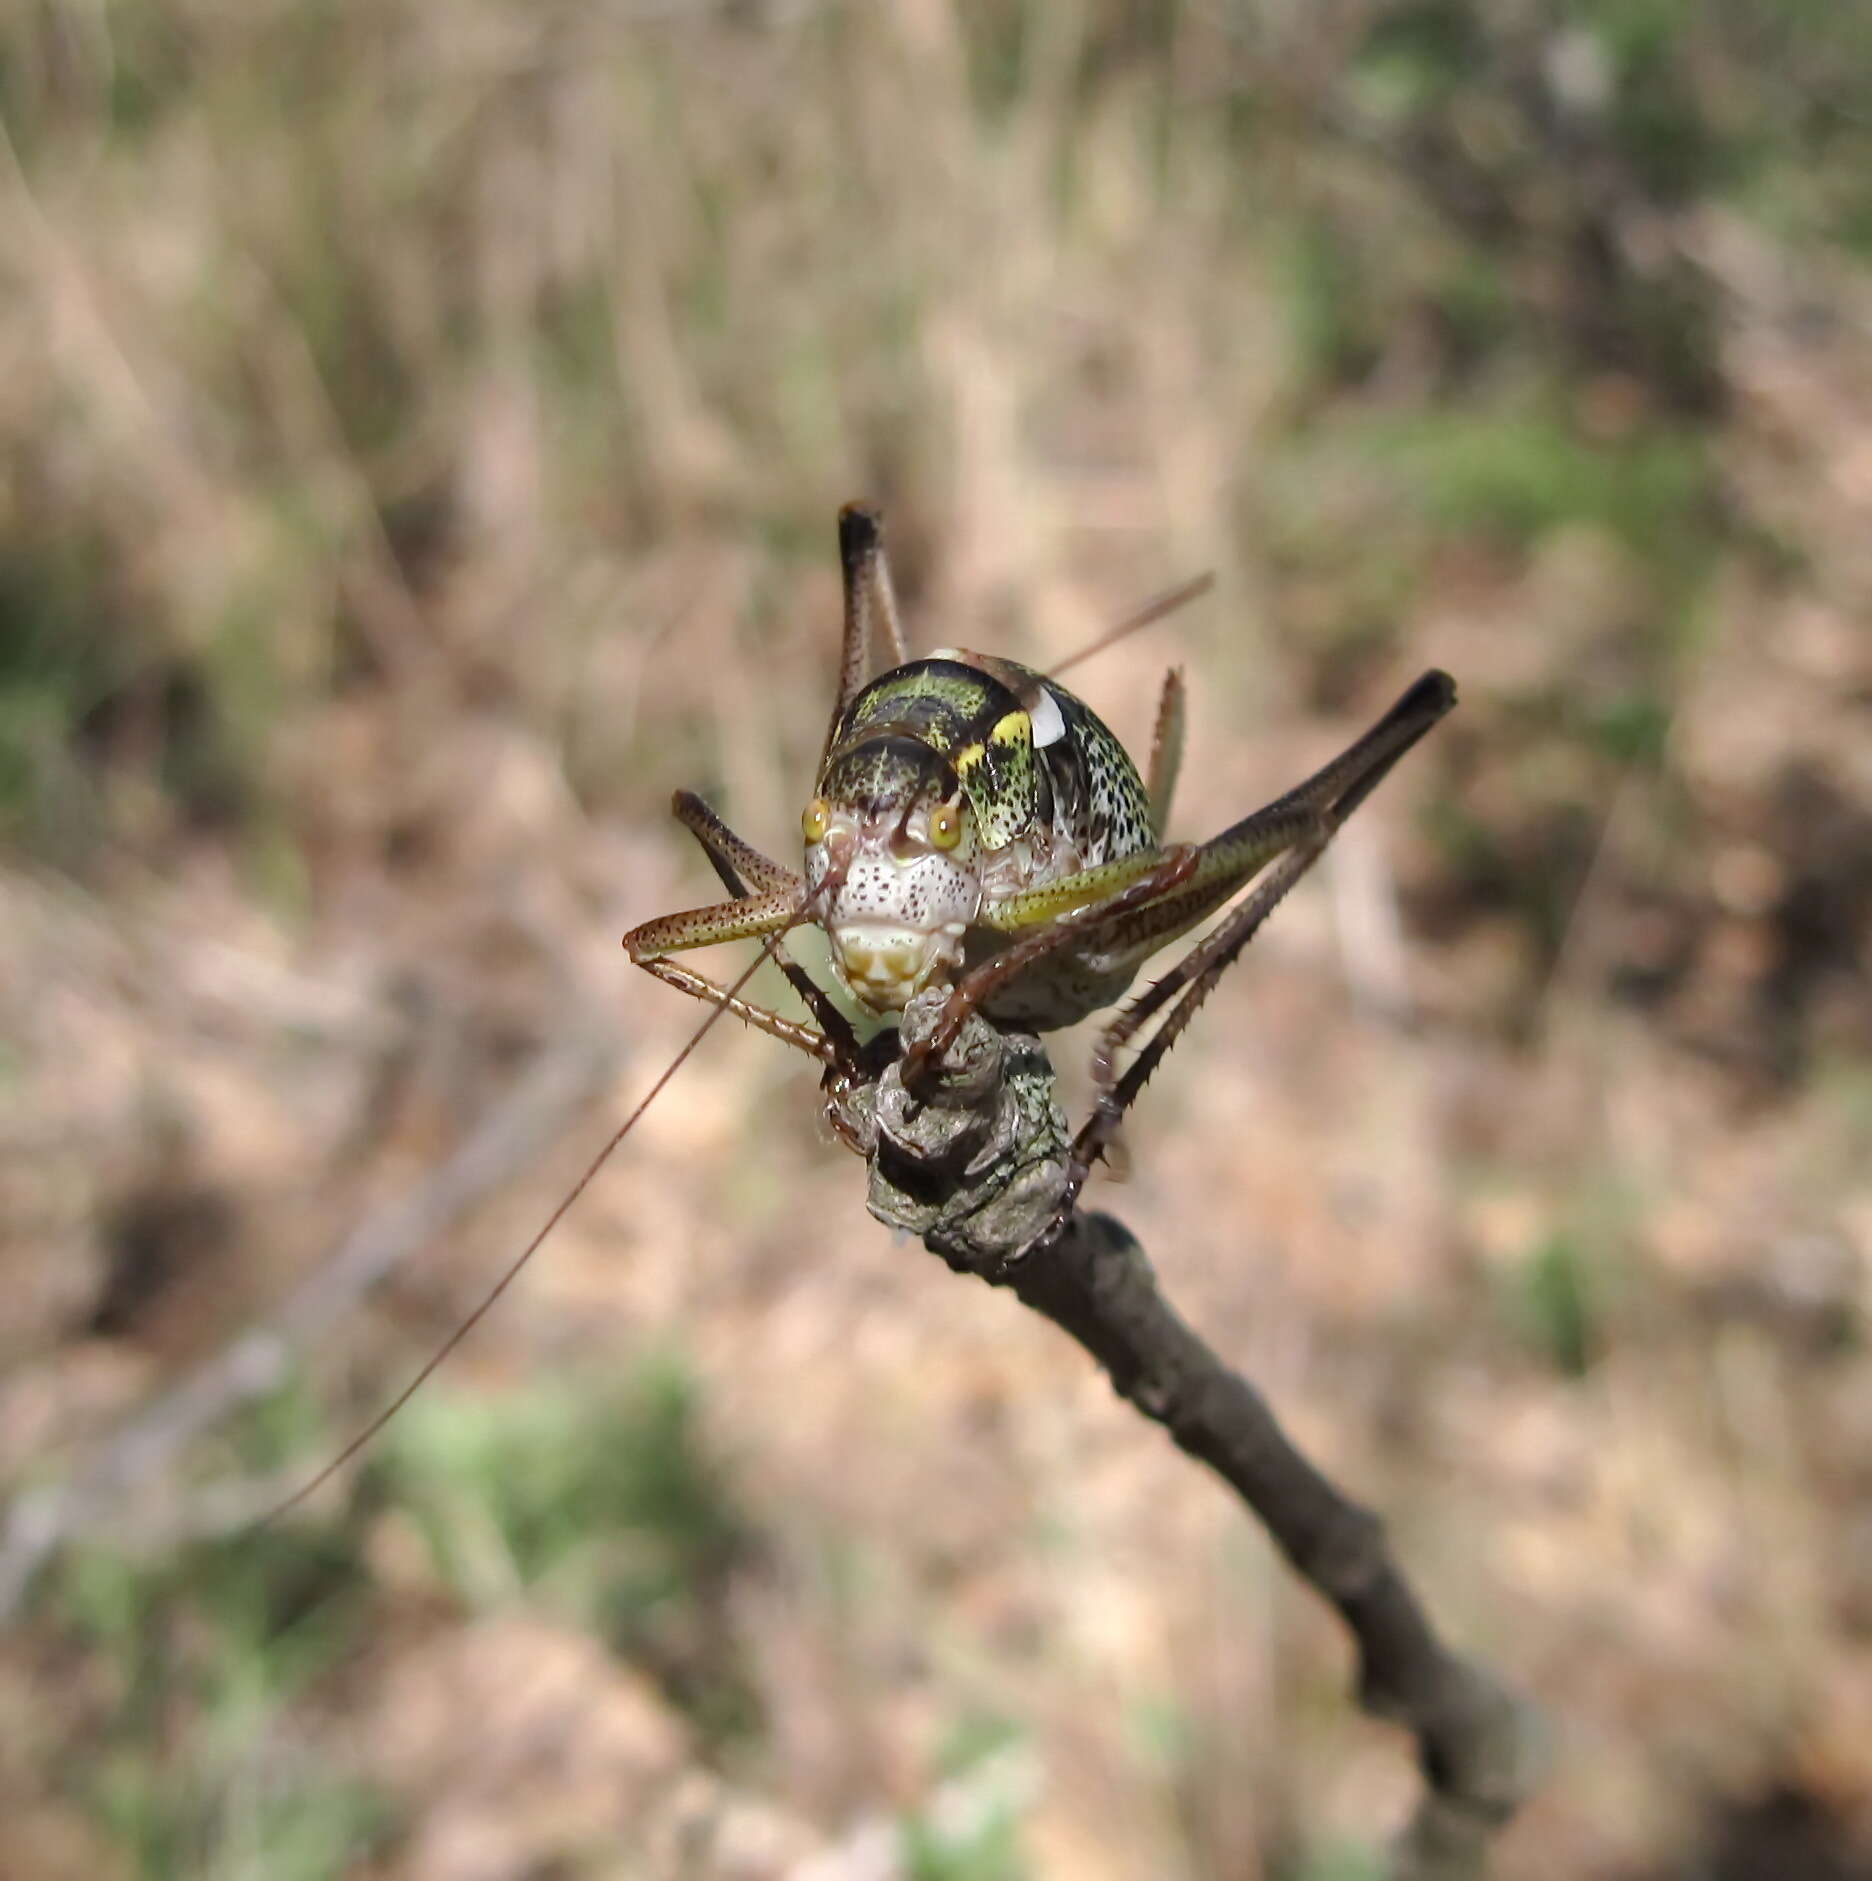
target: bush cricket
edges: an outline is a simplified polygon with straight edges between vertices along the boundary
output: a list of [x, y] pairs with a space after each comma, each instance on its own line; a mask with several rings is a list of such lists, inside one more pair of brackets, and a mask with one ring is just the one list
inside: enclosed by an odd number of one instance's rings
[[[942, 1026], [922, 1051], [938, 1054], [970, 1011], [1040, 1032], [1069, 1026], [1120, 1000], [1147, 957], [1218, 911], [1259, 876], [1255, 889], [1214, 931], [1108, 1025], [1094, 1052], [1095, 1113], [1078, 1140], [1073, 1193], [1163, 1055], [1266, 916], [1395, 762], [1455, 704], [1454, 683], [1440, 670], [1424, 673], [1362, 738], [1293, 790], [1201, 844], [1164, 842], [1183, 744], [1184, 688], [1174, 668], [1164, 683], [1145, 777], [1108, 726], [1056, 680], [1003, 658], [953, 648], [911, 660], [897, 612], [878, 515], [853, 504], [838, 519], [846, 604], [840, 684], [812, 796], [802, 815], [803, 874], [758, 853], [689, 791], [676, 794], [674, 812], [705, 850], [732, 899], [641, 924], [623, 939], [633, 961], [675, 987], [720, 1006], [823, 1062], [831, 1081], [876, 1074], [832, 999], [784, 955], [783, 935], [806, 922], [824, 929], [839, 982], [859, 1007], [886, 1019], [932, 984], [952, 987]], [[755, 1005], [670, 958], [686, 948], [765, 937], [814, 1014], [810, 1025]], [[1144, 1024], [1169, 1008], [1161, 1026], [1121, 1078], [1116, 1055]], [[889, 657], [888, 669], [867, 678], [874, 638]]]
[[[838, 515], [845, 612], [838, 689], [811, 796], [802, 814], [803, 867], [796, 871], [745, 842], [695, 793], [677, 791], [673, 811], [702, 847], [730, 898], [641, 923], [623, 938], [633, 963], [714, 1008], [539, 1231], [475, 1309], [384, 1411], [276, 1514], [307, 1496], [370, 1440], [494, 1304], [711, 1026], [728, 1012], [818, 1061], [835, 1127], [845, 1113], [838, 1096], [877, 1077], [898, 1051], [893, 1028], [864, 1043], [838, 1003], [786, 953], [785, 935], [808, 924], [824, 930], [836, 978], [856, 1006], [885, 1022], [930, 987], [950, 989], [936, 1032], [906, 1053], [900, 1075], [913, 1089], [922, 1059], [939, 1058], [971, 1014], [1039, 1033], [1071, 1025], [1121, 1000], [1147, 958], [1247, 893], [1204, 938], [1106, 1025], [1092, 1054], [1093, 1112], [1075, 1140], [1058, 1227], [1150, 1075], [1263, 921], [1395, 763], [1455, 705], [1454, 681], [1435, 668], [1423, 674], [1361, 738], [1299, 785], [1201, 844], [1164, 840], [1183, 748], [1184, 688], [1175, 668], [1164, 681], [1145, 773], [1093, 711], [1051, 676], [997, 656], [950, 648], [912, 659], [900, 621], [878, 512], [854, 503]], [[720, 985], [672, 957], [685, 950], [745, 939], [762, 940], [761, 952], [731, 984]], [[774, 958], [811, 1016], [796, 1019], [749, 1000], [742, 991], [764, 959]], [[1148, 622], [1208, 584], [1205, 578], [1152, 605], [1097, 644]], [[1118, 1053], [1159, 1014], [1157, 1028], [1121, 1075]]]

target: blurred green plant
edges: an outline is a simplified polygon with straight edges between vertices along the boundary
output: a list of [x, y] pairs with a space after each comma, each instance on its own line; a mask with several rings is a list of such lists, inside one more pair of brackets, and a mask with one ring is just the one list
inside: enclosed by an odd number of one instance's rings
[[99, 631], [100, 609], [94, 565], [100, 549], [90, 539], [53, 537], [10, 543], [0, 535], [0, 833], [79, 854], [95, 812], [78, 732], [121, 684], [124, 647]]
[[1382, 1849], [1356, 1841], [1335, 1839], [1326, 1841], [1310, 1849], [1291, 1868], [1283, 1867], [1274, 1870], [1279, 1881], [1382, 1881], [1391, 1869]]
[[621, 1655], [646, 1668], [712, 1743], [744, 1737], [759, 1725], [757, 1702], [739, 1659], [727, 1598], [730, 1578], [752, 1556], [754, 1530], [736, 1506], [728, 1478], [705, 1442], [694, 1379], [678, 1360], [652, 1362], [615, 1390], [541, 1386], [513, 1399], [424, 1392], [393, 1423], [369, 1473], [372, 1493], [404, 1504], [418, 1523], [444, 1579], [472, 1606], [495, 1604], [520, 1595], [598, 1633]]
[[[369, 1632], [378, 1595], [364, 1551], [364, 1533], [392, 1502], [407, 1509], [427, 1539], [445, 1583], [475, 1608], [523, 1598], [594, 1632], [652, 1675], [716, 1748], [755, 1730], [759, 1716], [726, 1603], [729, 1576], [749, 1557], [753, 1535], [703, 1437], [693, 1379], [677, 1361], [663, 1360], [607, 1392], [549, 1386], [506, 1400], [428, 1393], [414, 1401], [366, 1472], [353, 1505], [338, 1522], [296, 1521], [137, 1560], [100, 1546], [76, 1548], [44, 1590], [44, 1610], [109, 1692], [67, 1786], [150, 1880], [181, 1874], [314, 1881], [357, 1859], [394, 1830], [393, 1811], [365, 1779], [341, 1773], [290, 1718]], [[261, 1403], [226, 1438], [241, 1467], [263, 1475], [306, 1447], [311, 1404], [296, 1387]]]
[[996, 1712], [968, 1711], [954, 1719], [933, 1760], [939, 1774], [946, 1777], [959, 1775], [1023, 1742], [1024, 1730], [1018, 1722]]
[[1485, 407], [1430, 413], [1376, 426], [1367, 434], [1371, 447], [1394, 464], [1401, 484], [1427, 521], [1439, 530], [1483, 532], [1524, 547], [1550, 532], [1574, 524], [1593, 524], [1658, 561], [1695, 550], [1710, 517], [1711, 482], [1704, 447], [1692, 432], [1657, 428], [1614, 440], [1594, 441], [1542, 410], [1493, 409]]
[[378, 1844], [394, 1827], [388, 1804], [365, 1780], [335, 1774], [285, 1722], [288, 1707], [338, 1661], [364, 1622], [365, 1579], [355, 1547], [335, 1529], [298, 1526], [183, 1548], [154, 1562], [134, 1561], [97, 1545], [75, 1550], [47, 1592], [46, 1609], [71, 1645], [91, 1658], [108, 1693], [84, 1750], [71, 1759], [65, 1785], [123, 1849], [136, 1874], [157, 1881], [185, 1873], [213, 1881], [261, 1874], [284, 1881], [321, 1881]]
[[1506, 1317], [1527, 1346], [1565, 1377], [1577, 1379], [1586, 1375], [1600, 1347], [1601, 1289], [1592, 1262], [1577, 1236], [1559, 1230], [1541, 1239], [1510, 1272], [1505, 1283], [1503, 1303]]
[[266, 839], [279, 832], [266, 781], [266, 744], [281, 715], [283, 692], [271, 619], [260, 604], [230, 612], [190, 650], [168, 647], [141, 622], [117, 552], [102, 532], [37, 528], [10, 542], [0, 521], [0, 839], [81, 870], [108, 834], [133, 839], [151, 834], [151, 815], [138, 805], [138, 787], [154, 792], [149, 804], [184, 822]]
[[909, 1881], [1019, 1881], [1030, 1872], [1021, 1854], [1017, 1822], [1009, 1814], [995, 1814], [987, 1821], [959, 1829], [945, 1828], [928, 1815], [907, 1817], [901, 1825], [903, 1863]]

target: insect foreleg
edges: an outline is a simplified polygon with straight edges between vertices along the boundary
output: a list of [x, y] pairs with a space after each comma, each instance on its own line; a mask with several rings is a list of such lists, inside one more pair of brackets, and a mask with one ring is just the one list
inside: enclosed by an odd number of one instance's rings
[[760, 894], [659, 917], [633, 928], [623, 938], [623, 944], [635, 964], [643, 965], [654, 956], [784, 932], [801, 918], [801, 894], [796, 891], [776, 889]]
[[801, 876], [772, 859], [737, 835], [698, 794], [678, 789], [672, 800], [672, 813], [693, 834], [730, 894], [745, 900], [750, 883], [758, 893], [786, 889], [797, 896], [803, 894], [804, 886]]

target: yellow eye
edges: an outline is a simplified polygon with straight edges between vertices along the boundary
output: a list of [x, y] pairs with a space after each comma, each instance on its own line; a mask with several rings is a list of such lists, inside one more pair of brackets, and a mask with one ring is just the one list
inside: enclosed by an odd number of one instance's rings
[[803, 837], [808, 844], [816, 844], [824, 838], [828, 825], [828, 807], [823, 799], [816, 798], [808, 804], [802, 816], [801, 824]]
[[961, 836], [961, 816], [959, 807], [951, 804], [940, 804], [931, 812], [928, 825], [930, 842], [937, 848], [947, 850], [956, 848]]

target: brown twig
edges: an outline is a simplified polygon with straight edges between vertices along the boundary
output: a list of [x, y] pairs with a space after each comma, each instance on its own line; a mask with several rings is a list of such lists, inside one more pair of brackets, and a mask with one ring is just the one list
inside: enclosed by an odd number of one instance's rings
[[1104, 1214], [1076, 1214], [1054, 1244], [986, 1279], [1009, 1285], [1024, 1304], [1055, 1322], [1099, 1361], [1121, 1396], [1166, 1429], [1179, 1446], [1220, 1475], [1263, 1523], [1295, 1569], [1335, 1606], [1355, 1637], [1360, 1657], [1358, 1692], [1363, 1708], [1413, 1731], [1427, 1788], [1396, 1865], [1397, 1874], [1423, 1878], [1480, 1874], [1489, 1838], [1511, 1817], [1530, 1783], [1529, 1719], [1522, 1704], [1486, 1670], [1455, 1655], [1441, 1642], [1389, 1550], [1378, 1517], [1345, 1496], [1290, 1443], [1265, 1400], [1187, 1325], [1163, 1296], [1143, 1250], [1122, 1224]]
[[[872, 1151], [871, 1208], [883, 1220], [918, 1234], [953, 1267], [1006, 1287], [1082, 1345], [1104, 1369], [1121, 1395], [1227, 1483], [1267, 1529], [1295, 1569], [1337, 1609], [1357, 1641], [1361, 1705], [1413, 1732], [1427, 1788], [1393, 1855], [1396, 1881], [1459, 1881], [1484, 1874], [1489, 1843], [1525, 1798], [1535, 1775], [1534, 1713], [1489, 1671], [1443, 1644], [1388, 1548], [1379, 1518], [1343, 1494], [1291, 1444], [1263, 1397], [1204, 1342], [1164, 1298], [1144, 1251], [1125, 1228], [1107, 1215], [1073, 1214], [1055, 1237], [1046, 1237], [1063, 1188], [1067, 1136], [1044, 1053], [1031, 1035], [1000, 1031], [976, 1016], [938, 1067], [934, 1087], [906, 1100], [894, 1065], [865, 1099], [858, 1125]], [[912, 1003], [903, 1024], [911, 1041], [932, 1029], [944, 1005], [939, 994]]]

